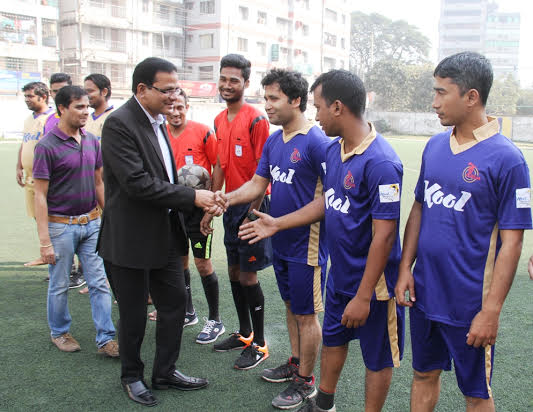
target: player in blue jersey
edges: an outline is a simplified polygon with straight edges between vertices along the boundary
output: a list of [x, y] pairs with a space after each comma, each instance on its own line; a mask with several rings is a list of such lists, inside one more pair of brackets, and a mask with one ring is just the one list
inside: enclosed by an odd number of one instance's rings
[[[451, 126], [450, 130], [431, 137], [423, 153], [420, 175], [415, 191], [415, 200], [405, 229], [404, 246], [396, 292], [398, 303], [410, 307], [410, 320], [414, 375], [411, 394], [411, 411], [433, 411], [439, 398], [441, 370], [450, 370], [453, 358], [458, 385], [465, 397], [467, 411], [494, 411], [491, 384], [494, 347], [498, 332], [499, 317], [504, 301], [512, 283], [522, 248], [523, 229], [531, 229], [530, 188], [528, 167], [520, 150], [507, 138], [500, 134], [497, 119], [487, 118], [485, 108], [493, 77], [491, 65], [485, 57], [473, 52], [464, 52], [445, 58], [434, 70], [434, 108], [443, 126]], [[410, 270], [416, 258], [416, 266]]]
[[366, 411], [380, 411], [385, 401], [392, 376], [392, 367], [398, 367], [403, 351], [403, 308], [396, 305], [393, 288], [396, 282], [400, 257], [398, 226], [400, 215], [400, 198], [403, 170], [400, 160], [390, 145], [364, 118], [366, 94], [362, 81], [356, 76], [344, 70], [333, 70], [319, 76], [311, 88], [317, 113], [316, 117], [327, 136], [340, 136], [328, 145], [326, 156], [326, 174], [324, 186], [324, 195], [295, 212], [275, 218], [259, 212], [260, 219], [242, 226], [240, 236], [253, 242], [283, 230], [325, 220], [327, 246], [330, 254], [331, 266], [328, 278], [323, 333], [323, 345], [321, 357], [321, 378], [317, 397], [304, 405], [301, 411], [335, 411], [334, 396], [351, 340], [359, 339], [366, 369], [365, 402]]
[[[322, 195], [326, 147], [330, 141], [321, 130], [306, 119], [305, 114], [308, 96], [308, 82], [297, 72], [273, 68], [261, 81], [265, 91], [265, 110], [271, 123], [283, 127], [271, 135], [266, 142], [255, 174], [251, 180], [236, 190], [225, 195], [228, 207], [237, 204], [249, 203], [264, 194], [270, 182], [272, 186], [270, 212], [275, 217], [295, 211]], [[273, 406], [283, 409], [299, 406], [306, 398], [316, 395], [313, 372], [320, 345], [321, 331], [317, 313], [323, 311], [322, 296], [327, 260], [323, 227], [319, 221], [310, 226], [291, 229], [275, 235], [272, 240], [274, 268], [281, 296], [286, 306], [286, 316], [292, 355], [287, 362], [275, 368], [265, 369], [261, 377], [270, 382], [292, 382], [272, 402]], [[224, 193], [218, 192], [219, 197], [224, 197]]]

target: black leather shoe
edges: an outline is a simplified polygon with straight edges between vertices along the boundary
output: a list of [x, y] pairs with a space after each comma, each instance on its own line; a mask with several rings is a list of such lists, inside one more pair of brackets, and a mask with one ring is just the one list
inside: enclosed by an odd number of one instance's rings
[[155, 406], [158, 402], [151, 391], [142, 380], [131, 383], [126, 383], [122, 382], [122, 385], [127, 394], [129, 398], [136, 402], [146, 406]]
[[161, 378], [152, 378], [152, 387], [155, 389], [165, 389], [172, 388], [182, 390], [193, 390], [200, 389], [206, 387], [208, 383], [207, 379], [193, 377], [189, 377], [176, 370], [172, 374], [167, 377]]

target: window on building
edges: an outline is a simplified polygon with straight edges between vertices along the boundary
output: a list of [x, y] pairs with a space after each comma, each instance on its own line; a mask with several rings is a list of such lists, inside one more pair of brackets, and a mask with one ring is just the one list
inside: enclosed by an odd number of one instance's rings
[[21, 71], [34, 71], [37, 66], [37, 60], [32, 59], [28, 59], [9, 57], [0, 56], [0, 69], [6, 70]]
[[48, 61], [44, 60], [43, 63], [43, 71], [42, 73], [44, 78], [50, 78], [51, 74], [55, 73], [59, 71], [59, 62], [57, 61]]
[[248, 20], [249, 16], [249, 11], [248, 7], [240, 6], [239, 7], [239, 14], [241, 19], [244, 20]]
[[118, 64], [111, 64], [110, 76], [110, 80], [112, 84], [124, 84], [125, 82], [125, 69], [124, 65]]
[[277, 19], [276, 17], [276, 28], [281, 36], [283, 36], [287, 35], [289, 27], [289, 21], [286, 19], [278, 17]]
[[103, 0], [90, 0], [89, 5], [92, 7], [104, 8], [105, 6], [105, 1]]
[[214, 34], [204, 34], [199, 36], [200, 42], [200, 48], [203, 49], [210, 49], [214, 47]]
[[257, 22], [257, 24], [266, 25], [267, 23], [267, 14], [266, 12], [258, 11]]
[[266, 43], [264, 42], [257, 42], [256, 44], [257, 46], [258, 54], [261, 56], [266, 56]]
[[104, 43], [105, 41], [105, 29], [104, 27], [96, 26], [90, 26], [89, 29], [89, 34], [91, 42], [96, 43]]
[[194, 2], [190, 1], [185, 3], [185, 9], [189, 10], [193, 10], [194, 8]]
[[203, 81], [209, 80], [213, 80], [213, 74], [214, 72], [212, 64], [211, 66], [200, 66], [199, 69], [199, 80], [205, 80]]
[[248, 39], [239, 37], [238, 39], [237, 50], [240, 51], [247, 52], [248, 50]]
[[341, 38], [341, 48], [344, 49], [346, 48], [345, 39], [346, 38]]
[[324, 44], [331, 46], [336, 47], [337, 42], [337, 38], [336, 35], [329, 33], [325, 32], [324, 35]]
[[346, 24], [346, 15], [342, 14], [342, 23], [343, 25]]
[[88, 64], [88, 69], [90, 73], [97, 73], [106, 74], [105, 70], [105, 66], [104, 63], [89, 61]]
[[43, 17], [42, 22], [42, 42], [43, 46], [53, 47], [57, 47], [57, 22], [54, 20], [44, 19]]
[[333, 11], [335, 10], [327, 9], [326, 7], [325, 11], [325, 15], [326, 19], [337, 22], [337, 12]]
[[214, 14], [215, 12], [215, 1], [213, 0], [209, 0], [207, 1], [201, 1], [200, 4], [200, 13], [203, 14]]
[[334, 58], [324, 57], [324, 70], [327, 71], [334, 69], [335, 67], [336, 62]]
[[149, 11], [149, 0], [142, 0], [142, 12], [144, 13], [148, 13]]
[[344, 60], [340, 60], [340, 67], [338, 68], [343, 69], [344, 69]]
[[303, 61], [304, 63], [308, 63], [308, 52], [306, 51], [302, 51]]
[[147, 32], [142, 32], [142, 45], [145, 46], [149, 46], [149, 33]]
[[35, 17], [14, 14], [2, 12], [0, 12], [0, 41], [4, 41], [12, 43], [18, 43], [36, 45], [37, 43], [37, 29]]
[[113, 29], [112, 28], [110, 32], [111, 38], [111, 50], [113, 51], [124, 52], [125, 50], [125, 34], [124, 30]]
[[193, 41], [193, 35], [188, 34], [187, 37], [186, 35], [187, 41], [188, 43], [192, 43]]
[[302, 27], [302, 32], [304, 36], [309, 36], [309, 26], [305, 24]]

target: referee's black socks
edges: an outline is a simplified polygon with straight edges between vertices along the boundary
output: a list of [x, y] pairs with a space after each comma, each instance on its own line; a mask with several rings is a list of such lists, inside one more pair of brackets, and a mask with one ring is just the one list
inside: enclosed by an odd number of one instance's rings
[[218, 322], [220, 321], [219, 310], [219, 287], [218, 278], [215, 272], [214, 272], [204, 277], [201, 277], [201, 279], [209, 309], [209, 320], [214, 320]]

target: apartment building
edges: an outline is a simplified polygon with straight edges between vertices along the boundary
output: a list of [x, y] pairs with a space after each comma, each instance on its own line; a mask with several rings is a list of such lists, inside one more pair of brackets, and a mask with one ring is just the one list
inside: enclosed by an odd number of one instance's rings
[[300, 71], [311, 80], [322, 72], [334, 68], [348, 68], [349, 63], [350, 23], [351, 2], [347, 0], [215, 0], [185, 0], [184, 7], [187, 11], [184, 68], [184, 75], [190, 80], [214, 81], [218, 78], [219, 62], [222, 56], [229, 53], [239, 53], [245, 55], [252, 63], [252, 72], [250, 86], [247, 91], [248, 96], [261, 94], [260, 80], [269, 69], [275, 67], [291, 68]]
[[3, 1], [0, 7], [0, 94], [12, 95], [17, 93], [23, 85], [31, 81], [47, 80], [50, 74], [59, 69], [59, 57], [57, 51], [58, 40], [57, 35], [57, 25], [58, 15], [57, 0], [19, 0], [15, 1]]
[[518, 70], [520, 31], [520, 13], [499, 13], [497, 3], [486, 0], [441, 0], [441, 10], [439, 28], [439, 60], [452, 54], [462, 51], [474, 51], [485, 55], [491, 60], [496, 78], [511, 74], [518, 80]]

